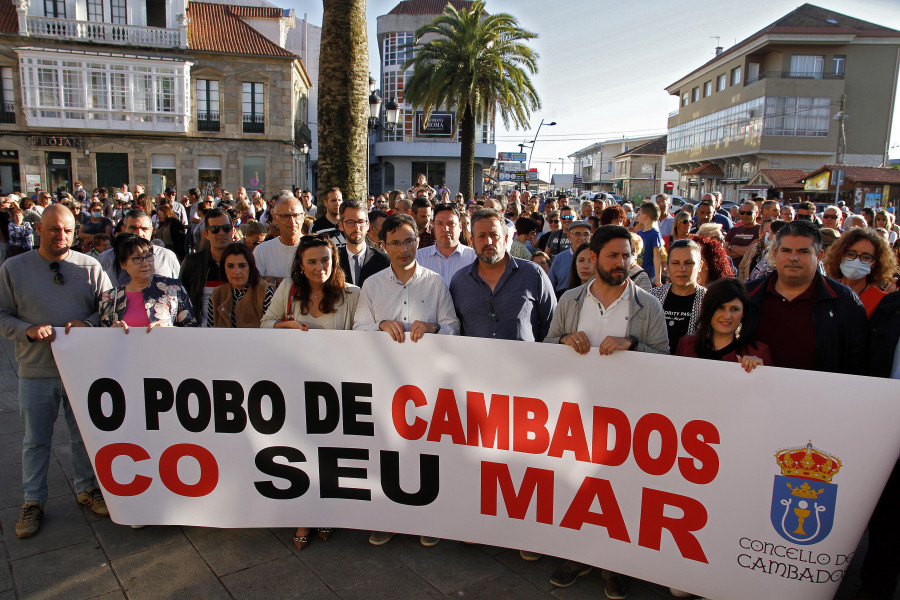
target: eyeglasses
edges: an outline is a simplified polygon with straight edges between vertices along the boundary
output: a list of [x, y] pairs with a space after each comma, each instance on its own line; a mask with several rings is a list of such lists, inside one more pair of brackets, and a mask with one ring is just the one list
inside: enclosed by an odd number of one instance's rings
[[846, 250], [843, 255], [844, 259], [853, 260], [859, 258], [861, 262], [870, 264], [875, 261], [875, 256], [866, 252], [861, 254], [854, 250]]
[[837, 215], [835, 214], [823, 214], [822, 218], [825, 219], [837, 219]]
[[484, 299], [488, 308], [488, 316], [493, 322], [498, 322], [498, 316], [495, 309], [492, 298], [488, 297]]
[[261, 244], [263, 242], [257, 241], [253, 241], [249, 244], [253, 247], [255, 247]]
[[750, 216], [754, 214], [754, 211], [738, 211], [738, 214], [741, 215], [746, 216]]
[[276, 214], [277, 217], [287, 219], [297, 220], [301, 220], [305, 217], [305, 213], [299, 212], [297, 213], [286, 213]]
[[139, 266], [146, 261], [149, 265], [153, 263], [155, 259], [155, 255], [151, 251], [151, 253], [144, 255], [140, 255], [129, 257], [129, 259], [134, 266]]
[[402, 248], [414, 247], [417, 243], [417, 238], [409, 238], [405, 240], [395, 240], [390, 242], [386, 242], [384, 245], [389, 247], [395, 250]]
[[343, 221], [344, 226], [350, 228], [354, 228], [358, 226], [361, 227], [365, 226], [368, 222], [367, 218], [358, 220], [349, 219]]
[[232, 232], [233, 228], [232, 224], [226, 224], [224, 225], [214, 225], [208, 226], [207, 230], [213, 234], [217, 234], [221, 232], [229, 233]]
[[54, 261], [49, 264], [49, 268], [54, 274], [54, 283], [57, 285], [63, 285], [65, 280], [60, 270], [60, 266], [58, 262]]
[[563, 220], [568, 221], [574, 220], [574, 215], [564, 215], [560, 217], [562, 221]]
[[551, 219], [547, 221], [551, 224], [559, 224], [560, 220], [558, 219]]

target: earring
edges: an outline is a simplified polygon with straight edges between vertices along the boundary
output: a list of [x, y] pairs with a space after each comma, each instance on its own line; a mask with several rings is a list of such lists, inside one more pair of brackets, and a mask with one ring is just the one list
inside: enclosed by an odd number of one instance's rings
[[742, 328], [742, 324], [739, 324], [739, 325], [735, 331], [735, 339], [739, 339], [740, 337], [741, 332]]

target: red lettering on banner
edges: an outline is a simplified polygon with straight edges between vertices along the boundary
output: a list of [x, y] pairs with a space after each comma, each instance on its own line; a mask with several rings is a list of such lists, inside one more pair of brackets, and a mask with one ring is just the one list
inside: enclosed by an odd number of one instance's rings
[[498, 486], [509, 516], [521, 520], [525, 518], [533, 497], [537, 494], [536, 519], [538, 523], [553, 524], [553, 497], [554, 471], [530, 467], [526, 469], [518, 494], [516, 490], [507, 465], [493, 462], [481, 461], [481, 513], [485, 515], [497, 516], [497, 492]]
[[[663, 475], [669, 472], [674, 465], [677, 457], [678, 447], [678, 434], [673, 423], [663, 415], [656, 413], [645, 414], [634, 426], [633, 453], [636, 462], [643, 472], [652, 475]], [[649, 438], [653, 431], [658, 431], [661, 437], [661, 446], [659, 456], [655, 458], [651, 457], [649, 451]]]
[[[696, 420], [687, 423], [681, 431], [681, 443], [683, 448], [692, 458], [682, 457], [678, 459], [679, 468], [682, 475], [689, 482], [702, 485], [712, 482], [718, 474], [719, 466], [718, 455], [710, 445], [720, 443], [719, 432], [713, 424], [706, 421]], [[699, 460], [702, 465], [698, 468], [693, 459]]]
[[468, 445], [508, 450], [510, 430], [509, 419], [509, 396], [499, 395], [492, 395], [489, 410], [486, 406], [485, 394], [476, 392], [467, 392], [466, 400], [467, 432]]
[[113, 443], [101, 448], [95, 455], [95, 469], [98, 480], [102, 485], [105, 491], [116, 496], [133, 496], [141, 494], [149, 488], [153, 478], [142, 475], [136, 475], [130, 483], [121, 483], [115, 480], [111, 468], [113, 460], [120, 456], [125, 456], [136, 462], [150, 459], [149, 453], [141, 446], [130, 443]]
[[466, 445], [466, 440], [455, 396], [452, 390], [440, 388], [435, 403], [435, 407], [428, 432], [427, 441], [440, 442], [443, 435], [450, 435], [453, 444]]
[[577, 460], [590, 463], [590, 454], [588, 449], [586, 436], [582, 419], [578, 404], [563, 401], [549, 448], [548, 456], [560, 458], [566, 450], [573, 452]]
[[[593, 421], [592, 454], [594, 463], [612, 466], [618, 466], [624, 463], [631, 451], [631, 426], [625, 413], [620, 410], [614, 408], [594, 406], [593, 411]], [[615, 444], [611, 450], [608, 446], [609, 430], [611, 426], [615, 432]]]
[[[643, 492], [638, 545], [659, 551], [661, 547], [662, 530], [667, 529], [672, 536], [682, 556], [699, 562], [708, 563], [706, 556], [694, 532], [698, 531], [706, 525], [708, 517], [705, 507], [698, 501], [689, 497], [658, 490], [644, 488]], [[666, 506], [676, 507], [684, 513], [680, 518], [666, 517], [664, 513]]]
[[[541, 454], [545, 452], [549, 444], [549, 434], [546, 426], [549, 414], [546, 404], [541, 399], [514, 396], [513, 411], [514, 432], [513, 451], [535, 454]], [[533, 440], [529, 434], [534, 434]]]
[[[608, 480], [586, 477], [580, 487], [560, 524], [563, 527], [580, 530], [584, 522], [606, 528], [610, 538], [616, 539], [626, 542], [630, 542], [630, 538], [614, 492]], [[598, 501], [602, 512], [598, 513], [590, 511], [595, 497]]]
[[[169, 490], [177, 494], [188, 497], [202, 497], [212, 492], [216, 487], [218, 480], [218, 467], [214, 456], [206, 448], [193, 444], [176, 444], [166, 449], [160, 457], [159, 466], [160, 479]], [[177, 471], [178, 463], [183, 457], [192, 457], [197, 461], [200, 467], [200, 477], [198, 482], [194, 484], [185, 484], [180, 478]]]
[[417, 387], [413, 385], [404, 385], [397, 389], [393, 397], [392, 406], [392, 417], [395, 430], [404, 438], [408, 440], [419, 440], [427, 431], [428, 423], [423, 419], [416, 417], [410, 425], [406, 420], [405, 413], [407, 403], [412, 402], [415, 407], [427, 405], [427, 401], [423, 392]]

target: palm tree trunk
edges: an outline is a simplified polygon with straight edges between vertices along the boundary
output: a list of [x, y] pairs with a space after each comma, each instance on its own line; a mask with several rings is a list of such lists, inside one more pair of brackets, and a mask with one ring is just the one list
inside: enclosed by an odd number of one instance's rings
[[465, 201], [474, 200], [474, 168], [475, 148], [476, 120], [474, 115], [467, 104], [463, 111], [462, 118], [460, 123], [459, 132], [461, 145], [460, 162], [460, 179], [459, 190], [463, 195]]
[[368, 107], [368, 45], [365, 14], [367, 0], [323, 0], [323, 21], [320, 56], [318, 118], [319, 175], [318, 198], [324, 203], [324, 191], [333, 186], [341, 187], [344, 198], [365, 198], [366, 190], [367, 155], [368, 133], [367, 129]]

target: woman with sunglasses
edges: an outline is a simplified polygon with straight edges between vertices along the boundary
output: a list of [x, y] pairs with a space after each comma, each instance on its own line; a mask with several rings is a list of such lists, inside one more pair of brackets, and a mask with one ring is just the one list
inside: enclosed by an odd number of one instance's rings
[[131, 279], [128, 284], [102, 292], [99, 309], [101, 326], [123, 328], [126, 334], [131, 327], [145, 327], [147, 332], [156, 327], [165, 326], [196, 326], [193, 309], [187, 292], [179, 280], [154, 274], [154, 255], [151, 242], [130, 233], [124, 233], [116, 237], [113, 247], [117, 266], [127, 272]]
[[687, 212], [683, 211], [679, 211], [674, 217], [671, 234], [664, 237], [664, 243], [667, 251], [674, 242], [683, 239], [692, 239], [693, 237], [690, 233], [692, 226], [692, 216]]
[[221, 256], [219, 263], [220, 272], [226, 277], [227, 283], [220, 285], [212, 292], [207, 307], [207, 327], [228, 328], [259, 328], [261, 321], [267, 310], [275, 293], [274, 284], [262, 278], [256, 266], [252, 249], [242, 242], [235, 242], [226, 247]]
[[[279, 286], [260, 326], [264, 328], [285, 328], [306, 331], [312, 329], [351, 330], [360, 294], [360, 288], [346, 282], [343, 271], [340, 266], [336, 246], [326, 235], [301, 237], [291, 270], [291, 277], [283, 280]], [[310, 544], [311, 527], [298, 527], [293, 538], [294, 545], [300, 551]], [[331, 536], [332, 528], [318, 528], [316, 535], [325, 542]]]
[[858, 295], [866, 310], [867, 316], [871, 316], [880, 301], [887, 294], [882, 288], [892, 283], [894, 274], [897, 269], [897, 263], [888, 245], [880, 235], [869, 229], [854, 227], [845, 232], [829, 249], [823, 260], [826, 275], [849, 287]]

